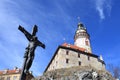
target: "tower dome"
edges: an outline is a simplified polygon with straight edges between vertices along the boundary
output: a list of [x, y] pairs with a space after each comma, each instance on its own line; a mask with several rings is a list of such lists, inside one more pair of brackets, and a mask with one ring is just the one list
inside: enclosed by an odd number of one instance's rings
[[74, 40], [74, 45], [78, 46], [79, 47], [83, 48], [87, 51], [85, 52], [92, 53], [90, 43], [90, 36], [87, 32], [87, 30], [83, 24], [84, 23], [80, 23], [79, 21], [78, 26], [78, 27], [75, 33]]

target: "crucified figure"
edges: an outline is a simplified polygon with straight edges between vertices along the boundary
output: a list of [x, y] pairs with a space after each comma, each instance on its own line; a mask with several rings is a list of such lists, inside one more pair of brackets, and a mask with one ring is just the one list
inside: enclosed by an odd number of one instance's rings
[[18, 30], [19, 29], [22, 33], [23, 32], [27, 39], [28, 39], [29, 43], [27, 47], [26, 46], [26, 50], [24, 56], [25, 59], [22, 71], [21, 75], [21, 79], [19, 80], [25, 80], [26, 74], [28, 73], [33, 61], [35, 54], [34, 53], [37, 46], [42, 46], [40, 47], [45, 48], [45, 45], [38, 40], [36, 36], [36, 32], [38, 31], [37, 28], [36, 24], [33, 28], [32, 34], [31, 34], [24, 29], [23, 27], [19, 26]]

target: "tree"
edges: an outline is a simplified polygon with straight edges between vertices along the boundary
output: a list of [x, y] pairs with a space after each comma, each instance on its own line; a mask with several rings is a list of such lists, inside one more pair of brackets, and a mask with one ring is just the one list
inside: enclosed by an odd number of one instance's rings
[[115, 79], [120, 79], [120, 67], [118, 66], [114, 66], [113, 64], [109, 64], [108, 67], [108, 69], [112, 74]]

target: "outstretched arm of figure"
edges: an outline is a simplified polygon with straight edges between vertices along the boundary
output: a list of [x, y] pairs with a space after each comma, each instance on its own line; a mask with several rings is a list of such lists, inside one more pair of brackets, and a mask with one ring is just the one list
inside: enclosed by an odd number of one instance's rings
[[30, 41], [32, 37], [32, 35], [28, 32], [20, 25], [19, 25], [18, 29], [22, 32], [23, 32], [27, 39]]
[[40, 46], [45, 49], [45, 45], [41, 42], [38, 40], [37, 41], [37, 45]]

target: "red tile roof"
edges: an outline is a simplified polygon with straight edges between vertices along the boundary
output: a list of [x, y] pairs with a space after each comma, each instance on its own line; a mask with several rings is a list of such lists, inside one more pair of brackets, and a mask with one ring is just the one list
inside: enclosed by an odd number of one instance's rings
[[21, 70], [20, 69], [16, 69], [14, 70], [2, 70], [0, 71], [0, 75], [9, 74], [17, 74], [21, 72]]
[[62, 46], [67, 47], [78, 50], [85, 52], [86, 49], [78, 47], [78, 46], [73, 45], [65, 43], [63, 43]]

